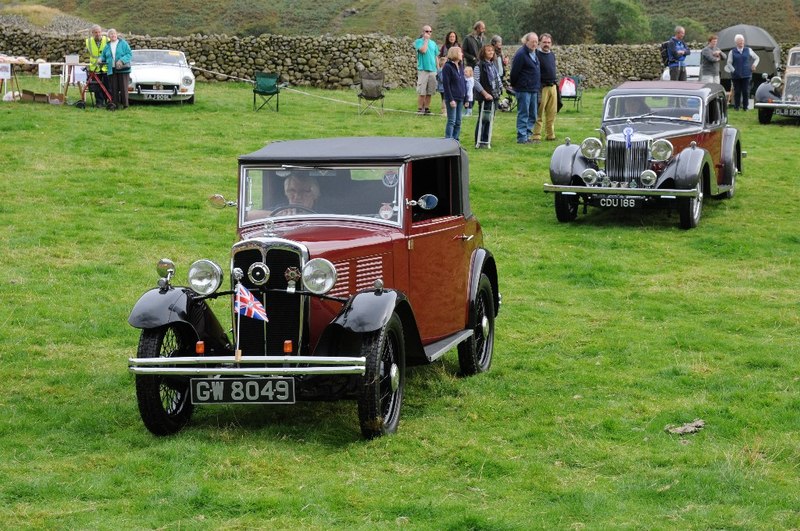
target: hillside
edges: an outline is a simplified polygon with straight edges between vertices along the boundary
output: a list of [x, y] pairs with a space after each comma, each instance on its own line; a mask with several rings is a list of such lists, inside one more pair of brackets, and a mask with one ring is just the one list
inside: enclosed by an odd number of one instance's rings
[[[353, 33], [361, 34], [378, 33], [394, 36], [416, 36], [422, 24], [431, 23], [437, 31], [437, 21], [448, 27], [456, 27], [461, 34], [477, 18], [484, 18], [490, 27], [503, 28], [505, 13], [494, 6], [512, 3], [504, 0], [324, 0], [195, 0], [191, 2], [170, 3], [159, 0], [131, 0], [126, 3], [127, 9], [120, 11], [119, 4], [98, 0], [21, 0], [0, 9], [0, 15], [7, 13], [21, 14], [40, 26], [45, 26], [53, 13], [61, 13], [101, 24], [105, 27], [115, 27], [124, 33], [159, 35], [186, 35], [194, 33], [240, 35], [271, 33], [290, 35], [338, 34]], [[800, 0], [762, 0], [758, 3], [746, 0], [712, 0], [702, 3], [691, 0], [640, 0], [649, 17], [663, 16], [677, 21], [688, 17], [700, 22], [711, 32], [734, 24], [747, 23], [764, 27], [780, 42], [800, 42]], [[52, 9], [35, 8], [38, 4]]]

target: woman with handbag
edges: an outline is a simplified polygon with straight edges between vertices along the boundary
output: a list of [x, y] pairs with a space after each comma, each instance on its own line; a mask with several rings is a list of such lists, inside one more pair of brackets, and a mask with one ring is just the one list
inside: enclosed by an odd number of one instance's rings
[[128, 93], [129, 78], [131, 69], [132, 50], [126, 41], [119, 38], [116, 30], [112, 28], [107, 33], [109, 41], [103, 49], [100, 56], [100, 62], [105, 63], [108, 67], [108, 77], [110, 81], [112, 95], [114, 104], [119, 108], [127, 108], [129, 104]]

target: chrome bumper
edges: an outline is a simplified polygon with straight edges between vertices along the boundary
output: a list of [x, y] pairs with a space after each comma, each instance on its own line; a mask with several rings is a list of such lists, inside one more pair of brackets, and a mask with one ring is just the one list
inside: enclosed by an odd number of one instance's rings
[[774, 103], [762, 102], [758, 102], [753, 105], [757, 108], [766, 108], [779, 109], [777, 108], [786, 109], [800, 109], [800, 103]]
[[590, 186], [556, 185], [544, 183], [544, 192], [551, 193], [558, 192], [568, 194], [611, 195], [622, 196], [655, 196], [665, 198], [687, 197], [698, 198], [698, 192], [696, 188], [688, 189], [656, 189], [634, 188], [617, 188]]
[[135, 374], [147, 375], [200, 376], [232, 375], [287, 376], [312, 375], [346, 375], [350, 374], [363, 375], [365, 371], [366, 357], [281, 356], [243, 356], [238, 361], [232, 356], [149, 358], [129, 358], [129, 371]]

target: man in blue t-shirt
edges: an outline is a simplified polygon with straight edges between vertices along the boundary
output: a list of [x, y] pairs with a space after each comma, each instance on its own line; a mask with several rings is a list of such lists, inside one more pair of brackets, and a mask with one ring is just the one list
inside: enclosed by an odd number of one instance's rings
[[418, 114], [431, 114], [430, 108], [431, 96], [436, 93], [437, 85], [437, 57], [439, 53], [439, 49], [435, 42], [431, 39], [432, 28], [428, 25], [424, 25], [422, 31], [422, 35], [414, 42], [414, 46], [417, 53], [417, 81], [416, 88], [418, 96]]
[[687, 77], [685, 65], [685, 59], [691, 52], [683, 41], [685, 34], [685, 29], [681, 26], [676, 26], [674, 36], [667, 42], [669, 43], [667, 47], [668, 51], [670, 80], [686, 81]]

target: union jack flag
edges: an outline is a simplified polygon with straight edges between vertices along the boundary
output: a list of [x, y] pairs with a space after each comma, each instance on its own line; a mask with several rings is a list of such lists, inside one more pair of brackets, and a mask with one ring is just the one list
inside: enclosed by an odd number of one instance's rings
[[268, 322], [268, 318], [265, 309], [258, 299], [254, 297], [252, 293], [245, 287], [241, 284], [237, 284], [236, 293], [234, 301], [234, 308], [235, 312], [248, 317]]

